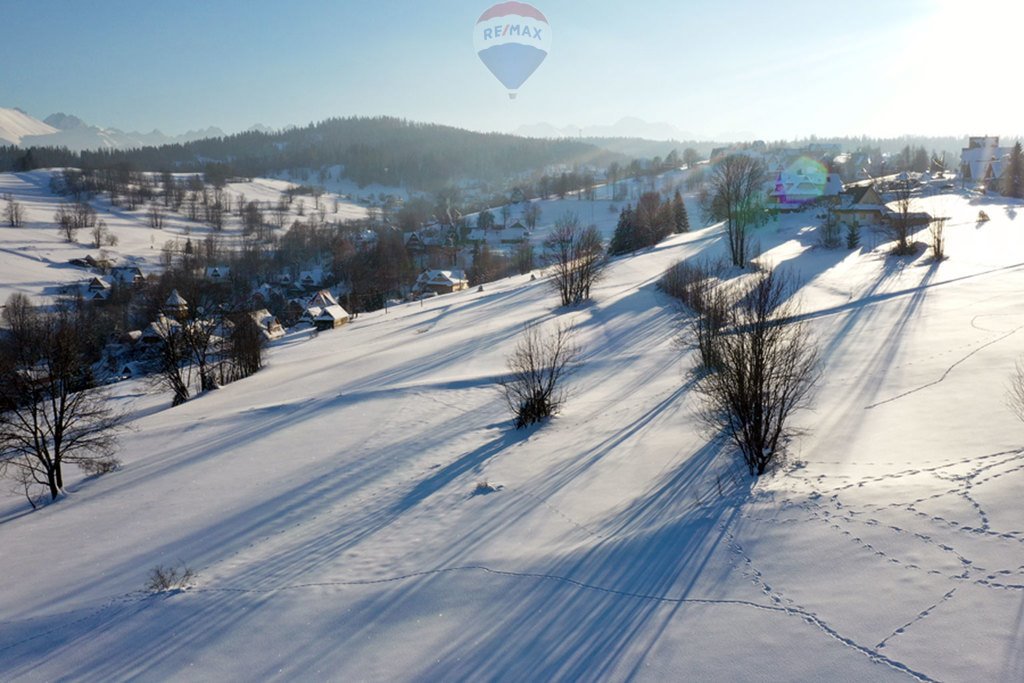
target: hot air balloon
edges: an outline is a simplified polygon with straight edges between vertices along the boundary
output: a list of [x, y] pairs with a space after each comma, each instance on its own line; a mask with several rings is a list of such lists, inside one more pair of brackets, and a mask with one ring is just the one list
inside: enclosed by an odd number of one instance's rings
[[515, 99], [518, 90], [548, 56], [551, 40], [551, 30], [546, 18], [541, 12], [529, 4], [513, 1], [496, 4], [482, 14], [474, 29], [474, 44], [480, 58], [490, 71], [509, 91], [509, 99]]

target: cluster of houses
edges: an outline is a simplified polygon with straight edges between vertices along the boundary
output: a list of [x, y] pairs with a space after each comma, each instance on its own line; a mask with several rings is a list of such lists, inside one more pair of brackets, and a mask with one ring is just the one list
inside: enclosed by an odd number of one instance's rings
[[83, 282], [73, 283], [61, 287], [61, 293], [70, 296], [80, 295], [85, 301], [105, 301], [110, 298], [114, 286], [133, 286], [141, 284], [145, 279], [140, 268], [136, 266], [105, 266], [89, 256], [84, 259], [76, 259], [72, 264], [96, 269], [107, 273], [94, 276]]
[[[504, 226], [497, 225], [490, 228], [477, 228], [469, 230], [464, 241], [476, 246], [487, 245], [495, 249], [528, 242], [532, 232], [518, 219], [510, 225]], [[459, 236], [453, 227], [434, 224], [422, 228], [418, 230], [405, 232], [403, 236], [405, 246], [413, 255], [425, 252], [431, 248], [455, 247], [459, 242]]]
[[351, 316], [339, 303], [335, 296], [328, 290], [324, 289], [317, 292], [308, 298], [294, 298], [289, 301], [286, 308], [287, 319], [294, 324], [309, 324], [319, 331], [331, 330], [342, 326], [351, 321]]
[[470, 231], [468, 235], [467, 241], [474, 245], [487, 245], [491, 248], [503, 248], [528, 242], [531, 234], [529, 230], [522, 222], [517, 220], [512, 225], [505, 227], [497, 226], [491, 229], [485, 229], [477, 228]]
[[[190, 304], [177, 290], [173, 290], [166, 299], [157, 318], [142, 330], [128, 333], [129, 340], [141, 342], [146, 347], [152, 347], [165, 340], [171, 331], [182, 324], [190, 315]], [[251, 317], [265, 340], [270, 341], [282, 338], [286, 333], [278, 318], [265, 309], [260, 309], [243, 314]], [[219, 328], [215, 331], [216, 336], [224, 337], [229, 334], [234, 325], [229, 316], [222, 321]]]

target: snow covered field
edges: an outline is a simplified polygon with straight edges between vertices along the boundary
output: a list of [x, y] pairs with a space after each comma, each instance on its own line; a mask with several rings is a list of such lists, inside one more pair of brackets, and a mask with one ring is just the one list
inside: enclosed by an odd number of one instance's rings
[[[561, 311], [545, 281], [526, 276], [365, 316], [343, 329], [306, 339], [293, 336], [272, 350], [265, 371], [176, 408], [142, 384], [121, 383], [117, 401], [135, 415], [117, 473], [72, 483], [67, 499], [32, 514], [15, 496], [0, 499], [0, 677], [4, 680], [949, 680], [1022, 680], [1024, 668], [1024, 428], [1004, 404], [1005, 385], [1024, 344], [1024, 207], [946, 195], [921, 201], [921, 208], [950, 215], [947, 262], [820, 249], [807, 215], [788, 216], [758, 231], [765, 258], [802, 275], [801, 301], [823, 350], [824, 380], [787, 469], [754, 485], [738, 475], [727, 445], [697, 427], [675, 308], [653, 285], [664, 269], [681, 256], [722, 253], [720, 228], [691, 232], [614, 264], [587, 308]], [[573, 321], [585, 355], [563, 415], [536, 430], [513, 432], [495, 383], [524, 323]], [[151, 596], [142, 589], [156, 564], [188, 564], [198, 575], [190, 591]], [[4, 255], [4, 286], [43, 278], [23, 265], [9, 277], [8, 264], [32, 257]], [[65, 261], [53, 229], [28, 253]], [[472, 495], [481, 480], [500, 488], [490, 495]], [[993, 219], [977, 226], [979, 207]], [[53, 212], [33, 205], [29, 218]]]
[[[0, 303], [16, 290], [37, 298], [56, 296], [60, 285], [84, 281], [93, 276], [89, 271], [69, 265], [68, 260], [98, 254], [100, 250], [93, 247], [90, 230], [80, 230], [75, 243], [67, 243], [58, 232], [53, 216], [60, 205], [71, 200], [54, 194], [50, 190], [51, 170], [42, 170], [26, 173], [0, 173], [0, 196], [9, 194], [23, 206], [26, 226], [14, 229], [0, 223]], [[134, 212], [110, 205], [106, 197], [96, 197], [91, 203], [112, 234], [118, 238], [118, 245], [102, 249], [121, 265], [137, 265], [146, 273], [160, 270], [161, 249], [168, 240], [202, 240], [213, 231], [206, 225], [189, 221], [181, 214], [166, 213], [163, 230], [154, 230], [149, 225], [145, 206]], [[256, 178], [248, 182], [227, 184], [225, 191], [234, 202], [240, 194], [248, 201], [276, 203], [292, 183], [280, 180]], [[367, 208], [338, 199], [338, 212], [334, 213], [335, 194], [321, 197], [329, 220], [353, 220], [367, 217]], [[239, 238], [241, 231], [239, 218], [233, 215], [228, 218], [224, 231], [215, 234], [229, 245]], [[313, 208], [313, 198], [301, 197], [296, 199], [286, 223], [286, 229], [296, 219], [302, 219], [297, 214], [298, 201], [302, 199], [308, 214]]]

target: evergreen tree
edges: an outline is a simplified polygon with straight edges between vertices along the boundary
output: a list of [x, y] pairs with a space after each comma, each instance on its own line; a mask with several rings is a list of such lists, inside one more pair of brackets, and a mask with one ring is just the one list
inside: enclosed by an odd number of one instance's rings
[[485, 210], [479, 214], [477, 218], [477, 228], [486, 230], [495, 228], [495, 220], [493, 215], [489, 210]]
[[1019, 140], [1014, 146], [1011, 153], [1002, 177], [1002, 195], [1020, 199], [1024, 199], [1024, 151], [1022, 151], [1022, 145]]
[[684, 200], [679, 190], [676, 190], [673, 200], [672, 206], [674, 227], [676, 233], [683, 233], [690, 231], [690, 224]]
[[847, 226], [846, 243], [848, 249], [853, 250], [860, 247], [860, 228], [858, 222], [855, 220]]
[[627, 205], [620, 213], [618, 223], [609, 246], [609, 253], [613, 255], [618, 255], [635, 251], [638, 247], [638, 241], [636, 221], [636, 215], [631, 205]]

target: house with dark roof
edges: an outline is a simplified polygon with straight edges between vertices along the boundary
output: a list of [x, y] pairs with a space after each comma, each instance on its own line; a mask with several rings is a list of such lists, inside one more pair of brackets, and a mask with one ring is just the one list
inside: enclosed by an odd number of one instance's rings
[[467, 289], [469, 285], [468, 279], [462, 270], [425, 270], [418, 278], [412, 290], [414, 295], [420, 295], [428, 293], [441, 294], [447, 294]]
[[205, 274], [207, 279], [213, 282], [223, 282], [227, 281], [230, 275], [230, 268], [226, 266], [214, 266], [206, 268]]
[[889, 220], [892, 213], [873, 184], [867, 184], [850, 188], [841, 194], [839, 204], [834, 207], [833, 211], [839, 223], [847, 227], [855, 224], [860, 227], [878, 227], [886, 224]]

